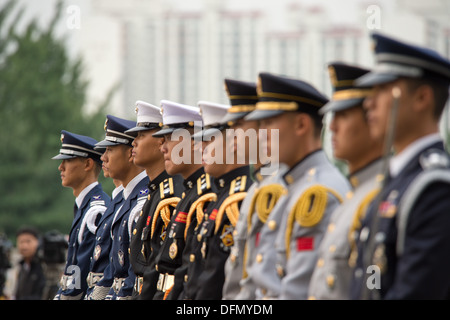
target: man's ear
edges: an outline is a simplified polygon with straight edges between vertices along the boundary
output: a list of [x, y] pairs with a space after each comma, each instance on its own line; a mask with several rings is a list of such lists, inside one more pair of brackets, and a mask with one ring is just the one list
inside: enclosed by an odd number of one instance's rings
[[312, 124], [312, 118], [308, 115], [305, 113], [296, 113], [292, 118], [294, 129], [296, 135], [301, 136], [305, 134], [311, 128]]
[[128, 161], [133, 164], [134, 163], [133, 160], [132, 151], [132, 147], [128, 147], [125, 152], [126, 152], [127, 158], [128, 156]]
[[414, 102], [414, 106], [413, 106], [416, 111], [421, 112], [427, 109], [429, 109], [431, 113], [433, 113], [434, 99], [434, 93], [432, 87], [429, 85], [425, 84], [420, 86], [415, 90], [415, 91], [413, 95]]
[[85, 168], [84, 166], [85, 171], [88, 171], [93, 170], [93, 169], [95, 165], [95, 161], [91, 158], [86, 158], [85, 163]]

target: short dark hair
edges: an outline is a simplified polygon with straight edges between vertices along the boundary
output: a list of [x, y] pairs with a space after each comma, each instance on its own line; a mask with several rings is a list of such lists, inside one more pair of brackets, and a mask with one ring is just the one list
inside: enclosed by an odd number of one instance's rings
[[37, 239], [39, 239], [39, 233], [37, 229], [33, 227], [29, 226], [23, 226], [25, 227], [21, 227], [16, 233], [16, 238], [19, 236], [23, 234], [29, 234], [33, 236]]
[[442, 114], [448, 99], [449, 95], [449, 85], [450, 83], [439, 78], [433, 77], [428, 77], [426, 78], [421, 78], [417, 79], [413, 78], [405, 78], [406, 80], [407, 86], [410, 91], [414, 91], [421, 86], [425, 85], [430, 86], [433, 92], [435, 104], [434, 105], [433, 115], [434, 119], [439, 120]]

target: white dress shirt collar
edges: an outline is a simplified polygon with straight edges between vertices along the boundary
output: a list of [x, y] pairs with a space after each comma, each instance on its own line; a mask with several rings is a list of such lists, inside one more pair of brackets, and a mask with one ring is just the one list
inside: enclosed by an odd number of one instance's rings
[[435, 134], [430, 134], [420, 138], [415, 141], [409, 145], [400, 153], [395, 155], [390, 161], [390, 173], [392, 177], [396, 177], [406, 166], [418, 153], [427, 147], [439, 141], [443, 141], [439, 133], [433, 133]]

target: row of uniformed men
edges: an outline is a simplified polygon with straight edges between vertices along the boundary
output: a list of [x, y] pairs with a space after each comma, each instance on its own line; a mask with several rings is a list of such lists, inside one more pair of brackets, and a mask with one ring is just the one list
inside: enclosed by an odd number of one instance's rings
[[[450, 267], [449, 248], [450, 202], [447, 196], [450, 192], [449, 159], [438, 132], [438, 122], [447, 98], [450, 79], [450, 63], [435, 52], [374, 33], [377, 66], [371, 71], [343, 63], [331, 63], [328, 69], [334, 92], [331, 102], [306, 81], [260, 72], [257, 84], [227, 79], [224, 84], [232, 107], [201, 101], [198, 108], [163, 100], [160, 108], [137, 101], [137, 123], [107, 115], [105, 140], [98, 143], [93, 139], [63, 131], [62, 147], [56, 159], [63, 159], [60, 168], [63, 185], [73, 187], [76, 202], [66, 268], [56, 299], [279, 299], [446, 298], [450, 285], [444, 272]], [[227, 128], [278, 130], [278, 141], [270, 135], [258, 142], [270, 151], [278, 150], [278, 166], [260, 159], [250, 166], [249, 146], [241, 141], [243, 135], [221, 144], [215, 133], [222, 132], [225, 138]], [[102, 162], [104, 174], [110, 176], [118, 186], [111, 199], [102, 192], [94, 174], [82, 184], [67, 180], [75, 160], [98, 167]], [[323, 114], [333, 112], [330, 125], [334, 157], [347, 161], [349, 173], [348, 179], [331, 163], [322, 149], [321, 136]], [[237, 145], [246, 147], [246, 163], [226, 163], [225, 154], [231, 149], [236, 159]], [[190, 149], [180, 149], [181, 139], [175, 139], [181, 129], [190, 131]], [[190, 161], [181, 162], [173, 157], [181, 151]], [[208, 161], [222, 150], [223, 161]], [[73, 273], [73, 264], [80, 268], [80, 273]], [[204, 128], [199, 134], [196, 127], [200, 122]], [[203, 155], [202, 164], [194, 161]], [[391, 160], [391, 146], [395, 153]]]

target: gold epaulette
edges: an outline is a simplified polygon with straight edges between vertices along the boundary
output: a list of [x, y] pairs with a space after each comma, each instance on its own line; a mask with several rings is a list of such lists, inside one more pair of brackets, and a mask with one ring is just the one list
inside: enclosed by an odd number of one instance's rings
[[312, 227], [316, 225], [321, 221], [326, 210], [328, 199], [328, 193], [330, 193], [336, 197], [341, 204], [343, 198], [335, 191], [323, 185], [313, 185], [302, 193], [291, 210], [288, 217], [285, 237], [286, 253], [286, 258], [289, 259], [290, 249], [290, 242], [294, 221], [295, 221], [302, 227]]
[[282, 195], [287, 193], [287, 191], [282, 185], [278, 184], [270, 184], [259, 188], [261, 189], [256, 190], [252, 198], [247, 217], [247, 231], [250, 232], [251, 228], [252, 218], [255, 208], [259, 219], [263, 223], [265, 223], [270, 213], [277, 202]]
[[217, 201], [217, 195], [214, 193], [208, 193], [200, 197], [194, 202], [192, 204], [189, 210], [186, 220], [186, 225], [184, 235], [185, 240], [186, 240], [187, 232], [191, 222], [194, 212], [196, 213], [197, 225], [202, 221], [204, 213], [204, 207], [207, 202]]
[[240, 192], [234, 193], [229, 195], [223, 202], [220, 207], [217, 213], [215, 220], [215, 234], [217, 233], [221, 223], [224, 214], [225, 212], [233, 227], [235, 227], [238, 220], [239, 214], [239, 204], [246, 196], [247, 192]]
[[173, 179], [174, 178], [170, 177], [161, 182], [159, 186], [160, 188], [160, 198], [163, 199], [164, 199], [174, 194]]
[[153, 215], [153, 219], [151, 229], [151, 237], [153, 237], [155, 227], [157, 219], [160, 214], [166, 228], [171, 219], [171, 214], [170, 207], [171, 205], [174, 209], [176, 207], [178, 203], [181, 199], [178, 197], [170, 197], [172, 198], [165, 199], [160, 201]]
[[244, 192], [246, 189], [247, 176], [245, 175], [235, 178], [230, 184], [229, 195], [236, 194], [234, 193], [240, 192]]
[[205, 191], [210, 189], [211, 188], [211, 184], [210, 175], [206, 173], [204, 174], [202, 174], [197, 180], [197, 191], [198, 195], [202, 195]]

